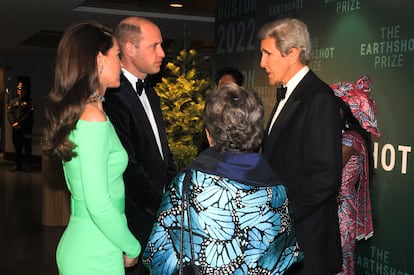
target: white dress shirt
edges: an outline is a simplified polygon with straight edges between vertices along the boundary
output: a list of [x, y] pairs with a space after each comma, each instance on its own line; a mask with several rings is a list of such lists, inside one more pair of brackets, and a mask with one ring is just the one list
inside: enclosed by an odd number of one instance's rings
[[287, 82], [285, 87], [287, 87], [285, 98], [281, 100], [273, 116], [270, 126], [268, 130], [268, 134], [270, 134], [272, 128], [276, 120], [284, 106], [291, 94], [298, 84], [308, 72], [309, 70], [309, 66], [305, 66], [300, 70]]

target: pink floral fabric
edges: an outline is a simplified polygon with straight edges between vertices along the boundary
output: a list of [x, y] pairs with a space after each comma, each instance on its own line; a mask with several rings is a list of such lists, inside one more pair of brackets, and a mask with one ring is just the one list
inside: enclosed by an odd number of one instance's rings
[[369, 188], [369, 177], [368, 154], [366, 146], [360, 134], [354, 131], [347, 131], [343, 133], [342, 144], [352, 147], [358, 153], [351, 157], [343, 168], [342, 177], [342, 182], [339, 197], [339, 210], [338, 210], [343, 258], [343, 270], [340, 274], [347, 275], [354, 274], [354, 255], [355, 245], [357, 240], [366, 239], [370, 238], [373, 234], [373, 227], [371, 209], [371, 204]]
[[340, 82], [330, 85], [334, 92], [336, 96], [341, 98], [349, 107], [353, 115], [358, 121], [362, 127], [373, 135], [379, 137], [380, 133], [377, 122], [376, 113], [376, 105], [374, 100], [370, 96], [371, 89], [372, 83], [368, 76], [364, 75], [358, 79], [355, 83], [351, 82]]

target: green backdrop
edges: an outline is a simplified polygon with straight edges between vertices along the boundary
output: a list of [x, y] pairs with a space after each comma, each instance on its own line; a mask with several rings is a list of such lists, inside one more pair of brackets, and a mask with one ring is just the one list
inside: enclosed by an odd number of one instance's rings
[[275, 101], [275, 88], [268, 85], [267, 77], [260, 65], [260, 51], [257, 38], [257, 30], [265, 23], [287, 16], [300, 18], [308, 25], [313, 45], [313, 59], [310, 66], [319, 76], [329, 84], [340, 81], [356, 81], [362, 74], [366, 74], [372, 79], [373, 87], [372, 95], [377, 104], [377, 112], [379, 125], [382, 135], [374, 144], [375, 174], [371, 187], [374, 228], [374, 235], [371, 239], [357, 243], [356, 260], [356, 274], [393, 274], [397, 275], [414, 274], [414, 234], [411, 230], [414, 224], [411, 213], [414, 209], [413, 153], [414, 131], [413, 115], [414, 93], [412, 82], [414, 78], [414, 29], [413, 25], [414, 0], [347, 0], [343, 1], [327, 0], [301, 0], [280, 1], [258, 0], [223, 0], [218, 2], [215, 31], [216, 39], [216, 58], [217, 68], [224, 66], [235, 66], [242, 70], [246, 78], [245, 86], [256, 89], [263, 98], [267, 118]]

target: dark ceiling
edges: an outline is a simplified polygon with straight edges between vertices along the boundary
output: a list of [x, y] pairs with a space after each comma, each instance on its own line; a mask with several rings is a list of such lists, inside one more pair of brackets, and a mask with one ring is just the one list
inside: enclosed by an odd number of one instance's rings
[[114, 26], [123, 18], [129, 16], [142, 16], [150, 19], [160, 26], [164, 40], [169, 41], [183, 39], [185, 33], [186, 40], [195, 43], [200, 48], [207, 50], [212, 48], [214, 36], [214, 22], [217, 0], [181, 0], [185, 7], [179, 9], [173, 9], [169, 7], [169, 0], [61, 0], [57, 1], [45, 0], [20, 0], [8, 1], [2, 0], [0, 4], [0, 33], [2, 38], [0, 42], [0, 55], [17, 54], [30, 54], [54, 51], [63, 31], [72, 23], [81, 20], [92, 19], [100, 21], [110, 26]]

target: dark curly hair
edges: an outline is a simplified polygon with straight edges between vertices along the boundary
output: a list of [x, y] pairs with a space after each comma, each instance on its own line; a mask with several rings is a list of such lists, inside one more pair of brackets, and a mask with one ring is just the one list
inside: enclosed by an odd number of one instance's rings
[[215, 77], [215, 82], [217, 86], [221, 78], [225, 75], [231, 75], [236, 82], [239, 86], [242, 86], [244, 81], [244, 76], [237, 68], [233, 67], [223, 67], [216, 72]]

